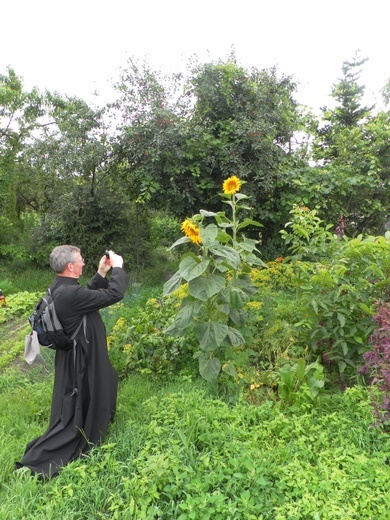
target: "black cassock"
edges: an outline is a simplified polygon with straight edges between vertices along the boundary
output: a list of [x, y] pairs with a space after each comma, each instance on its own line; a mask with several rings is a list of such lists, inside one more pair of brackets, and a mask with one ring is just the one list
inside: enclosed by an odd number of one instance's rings
[[51, 286], [52, 293], [60, 285], [66, 285], [55, 302], [57, 314], [65, 330], [71, 336], [77, 329], [84, 314], [88, 317], [77, 336], [77, 345], [75, 350], [57, 351], [55, 358], [55, 375], [50, 422], [47, 431], [40, 437], [30, 442], [21, 461], [17, 463], [17, 467], [27, 466], [35, 473], [50, 477], [56, 475], [61, 467], [85, 453], [93, 446], [99, 444], [104, 438], [115, 413], [118, 382], [118, 376], [110, 361], [107, 350], [106, 329], [98, 310], [120, 301], [123, 297], [130, 281], [127, 275], [120, 267], [112, 268], [110, 281], [96, 273], [86, 286], [79, 285], [77, 279], [60, 276], [56, 276]]

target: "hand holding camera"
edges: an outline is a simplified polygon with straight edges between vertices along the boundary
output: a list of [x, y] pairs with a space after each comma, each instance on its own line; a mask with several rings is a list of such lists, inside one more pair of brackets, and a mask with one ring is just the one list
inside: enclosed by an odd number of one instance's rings
[[104, 255], [101, 259], [99, 263], [98, 272], [103, 278], [111, 268], [118, 267], [122, 268], [123, 264], [123, 260], [122, 256], [118, 255], [111, 250], [106, 250]]
[[109, 265], [112, 267], [121, 267], [122, 269], [123, 264], [123, 260], [122, 256], [118, 255], [112, 251], [110, 250], [111, 251], [106, 250], [105, 254], [106, 258], [109, 262]]

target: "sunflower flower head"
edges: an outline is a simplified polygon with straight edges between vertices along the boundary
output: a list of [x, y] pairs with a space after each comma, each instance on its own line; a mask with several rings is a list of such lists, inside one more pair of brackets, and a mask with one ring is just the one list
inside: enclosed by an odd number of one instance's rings
[[193, 243], [197, 244], [201, 244], [202, 242], [200, 235], [199, 229], [200, 228], [193, 223], [192, 223], [190, 219], [186, 219], [181, 225], [181, 229], [185, 234]]
[[240, 191], [242, 184], [241, 180], [236, 176], [231, 176], [223, 182], [223, 190], [224, 194], [232, 195]]

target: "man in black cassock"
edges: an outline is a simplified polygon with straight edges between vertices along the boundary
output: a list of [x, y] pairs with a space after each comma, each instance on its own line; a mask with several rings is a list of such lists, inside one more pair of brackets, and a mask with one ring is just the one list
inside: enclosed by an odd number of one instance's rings
[[[76, 331], [85, 315], [86, 319], [76, 337], [77, 345], [75, 349], [55, 351], [55, 375], [50, 422], [47, 431], [40, 437], [30, 442], [27, 446], [22, 460], [16, 464], [17, 468], [26, 466], [34, 473], [47, 477], [55, 476], [62, 466], [77, 458], [102, 441], [115, 414], [118, 382], [118, 376], [110, 361], [107, 350], [106, 329], [98, 310], [121, 301], [129, 284], [129, 278], [122, 268], [123, 258], [110, 250], [109, 257], [103, 256], [99, 263], [98, 271], [86, 286], [79, 285], [78, 280], [85, 264], [79, 249], [75, 246], [63, 245], [55, 248], [50, 255], [50, 265], [57, 274], [50, 288], [54, 298], [56, 289], [61, 285], [65, 286], [55, 300], [56, 311], [66, 333], [70, 336]], [[110, 280], [106, 280], [106, 274], [112, 269]]]

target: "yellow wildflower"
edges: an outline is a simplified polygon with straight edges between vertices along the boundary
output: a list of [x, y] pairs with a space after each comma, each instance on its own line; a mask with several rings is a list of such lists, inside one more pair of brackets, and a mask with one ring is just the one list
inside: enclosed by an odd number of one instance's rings
[[261, 309], [263, 305], [263, 302], [255, 301], [250, 301], [246, 303], [247, 307], [254, 309]]
[[125, 328], [126, 326], [126, 320], [122, 317], [120, 317], [117, 321], [114, 327], [115, 330]]
[[127, 354], [130, 354], [132, 352], [133, 348], [134, 347], [130, 344], [125, 344], [123, 348], [123, 352]]
[[227, 194], [232, 195], [240, 191], [242, 183], [240, 179], [236, 176], [232, 176], [224, 181], [223, 184], [223, 190], [224, 194]]
[[152, 298], [148, 300], [147, 299], [146, 305], [151, 307], [158, 308], [160, 307], [158, 300], [156, 298]]
[[201, 244], [202, 242], [200, 235], [199, 228], [199, 227], [192, 223], [190, 219], [186, 219], [182, 224], [181, 229], [185, 234], [193, 243], [197, 244]]

